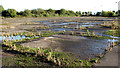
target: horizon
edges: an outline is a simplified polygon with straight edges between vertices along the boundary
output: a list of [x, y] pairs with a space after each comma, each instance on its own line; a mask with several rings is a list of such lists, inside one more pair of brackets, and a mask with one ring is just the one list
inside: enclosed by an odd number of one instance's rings
[[[94, 13], [103, 11], [117, 11], [118, 9], [118, 4], [119, 0], [104, 0], [106, 1], [101, 0], [95, 1], [97, 0], [80, 0], [82, 1], [77, 0], [71, 1], [65, 0], [67, 1], [62, 0], [58, 2], [60, 3], [56, 2], [56, 0], [49, 0], [51, 1], [47, 0], [41, 1], [37, 0], [33, 2], [33, 0], [29, 1], [28, 0], [24, 1], [23, 0], [17, 1], [19, 0], [15, 1], [17, 0], [1, 0], [1, 4], [0, 5], [1, 5], [3, 6], [5, 10], [10, 9], [14, 9], [19, 12], [22, 11], [26, 10], [24, 9], [28, 9], [30, 10], [40, 8], [46, 10], [51, 8], [51, 9], [55, 10], [59, 10], [63, 8], [63, 9], [67, 10], [71, 10], [75, 12], [78, 11], [84, 12], [88, 12], [89, 11]], [[79, 1], [80, 2], [76, 2], [78, 1]]]

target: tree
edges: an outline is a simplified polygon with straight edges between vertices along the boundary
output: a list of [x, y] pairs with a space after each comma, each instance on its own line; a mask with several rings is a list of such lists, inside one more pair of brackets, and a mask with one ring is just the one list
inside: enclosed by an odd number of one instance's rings
[[105, 17], [109, 16], [108, 15], [106, 11], [102, 11], [101, 16]]
[[4, 10], [4, 9], [2, 5], [0, 5], [0, 15]]
[[34, 10], [31, 10], [32, 15], [33, 14], [37, 14], [37, 10], [36, 9], [32, 9]]
[[14, 9], [9, 9], [7, 10], [6, 10], [2, 12], [2, 16], [7, 17], [15, 17], [17, 15], [17, 11]]
[[92, 12], [89, 12], [89, 16], [92, 16]]
[[75, 15], [74, 11], [70, 10], [66, 11], [67, 12], [63, 15], [71, 16], [75, 16]]
[[66, 12], [66, 10], [65, 9], [61, 9], [60, 11], [60, 15], [64, 15]]
[[120, 16], [120, 10], [118, 10], [117, 13], [118, 16]]
[[81, 11], [76, 11], [75, 15], [76, 13], [76, 16], [80, 16], [81, 15]]
[[101, 15], [104, 17], [111, 17], [115, 16], [115, 13], [111, 11], [107, 11], [106, 13], [106, 11], [102, 11]]
[[89, 12], [85, 12], [85, 15], [89, 14], [87, 13]]
[[31, 10], [26, 9], [22, 14], [24, 16], [31, 16], [32, 15]]
[[85, 12], [82, 12], [82, 15], [85, 15]]
[[48, 13], [55, 13], [55, 10], [54, 10], [50, 8], [50, 9], [47, 10]]
[[40, 14], [44, 14], [45, 12], [46, 11], [40, 8], [37, 9], [37, 14], [39, 15]]
[[112, 17], [115, 16], [115, 13], [110, 11], [107, 12], [108, 16], [108, 17]]
[[97, 16], [101, 16], [101, 12], [97, 12], [96, 15]]
[[46, 13], [45, 10], [44, 10], [40, 8], [36, 9], [31, 10], [32, 15], [36, 17], [44, 17], [42, 16]]
[[50, 9], [47, 10], [47, 12], [49, 15], [50, 16], [55, 16], [55, 10], [54, 10], [50, 8]]

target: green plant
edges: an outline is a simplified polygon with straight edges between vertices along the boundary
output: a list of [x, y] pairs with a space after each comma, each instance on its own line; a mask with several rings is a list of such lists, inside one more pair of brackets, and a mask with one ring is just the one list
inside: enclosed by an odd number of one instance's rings
[[82, 26], [80, 26], [80, 31], [82, 28]]
[[95, 34], [96, 33], [92, 32], [92, 35], [95, 36]]
[[74, 31], [71, 31], [72, 35], [74, 35]]
[[17, 11], [14, 9], [7, 9], [9, 10], [5, 10], [2, 12], [2, 16], [7, 17], [15, 17], [17, 15]]
[[89, 30], [87, 30], [87, 33], [90, 37], [90, 33]]

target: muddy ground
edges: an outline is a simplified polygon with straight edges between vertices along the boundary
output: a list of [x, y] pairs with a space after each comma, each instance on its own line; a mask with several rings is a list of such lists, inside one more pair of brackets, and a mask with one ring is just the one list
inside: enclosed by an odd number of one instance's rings
[[[56, 51], [69, 52], [75, 53], [76, 55], [81, 56], [78, 58], [85, 59], [91, 57], [97, 56], [98, 55], [102, 53], [103, 53], [104, 50], [107, 45], [106, 40], [91, 39], [89, 38], [77, 36], [61, 35], [53, 35], [49, 37], [46, 37], [39, 39], [38, 40], [27, 43], [23, 43], [19, 45], [33, 47], [51, 48], [52, 48]], [[6, 33], [10, 32], [8, 33], [21, 32], [29, 32], [29, 30], [25, 30], [25, 29], [29, 29], [35, 27], [44, 26], [43, 24], [44, 20], [46, 22], [56, 23], [63, 22], [70, 22], [68, 21], [73, 22], [109, 22], [116, 21], [119, 19], [117, 18], [98, 17], [51, 17], [49, 18], [10, 18], [2, 19], [1, 27], [2, 29], [1, 33]], [[95, 29], [90, 28], [89, 30], [92, 31], [90, 32], [94, 31], [98, 33], [98, 32], [102, 32], [103, 30], [105, 31], [109, 30], [108, 28], [104, 29], [98, 27]], [[8, 56], [14, 57], [13, 56], [15, 55], [10, 55], [6, 53], [3, 52], [3, 56], [2, 57], [4, 58]], [[96, 66], [103, 66], [101, 65], [105, 66], [105, 65], [101, 63], [102, 64], [96, 64]], [[119, 59], [115, 59], [114, 57], [115, 61], [113, 61], [113, 63], [117, 63], [115, 62]], [[103, 58], [103, 60], [100, 61], [104, 63], [104, 59], [106, 59], [108, 58]], [[112, 55], [113, 55], [115, 54], [110, 54], [106, 57], [108, 57]], [[115, 55], [116, 58], [118, 58], [117, 56], [119, 55]], [[40, 30], [36, 31], [39, 32], [40, 32]], [[110, 61], [105, 61], [107, 63], [108, 62]], [[117, 50], [116, 48], [115, 50]], [[111, 59], [110, 57], [109, 59]], [[97, 29], [98, 28], [98, 31]]]
[[[112, 18], [102, 17], [50, 17], [46, 18], [12, 18], [2, 19], [2, 23], [1, 23], [0, 27], [3, 28], [1, 32], [12, 32], [10, 33], [15, 32], [23, 32], [27, 31], [23, 29], [26, 29], [39, 26], [43, 21], [50, 22], [55, 22], [53, 23], [60, 22], [65, 22], [70, 21], [75, 22], [73, 21], [77, 22], [75, 21], [80, 22], [100, 22], [109, 21], [107, 22], [111, 21], [115, 21], [119, 19], [115, 18]], [[28, 23], [28, 25], [22, 25], [25, 24]], [[36, 21], [40, 21], [41, 22], [36, 22]]]

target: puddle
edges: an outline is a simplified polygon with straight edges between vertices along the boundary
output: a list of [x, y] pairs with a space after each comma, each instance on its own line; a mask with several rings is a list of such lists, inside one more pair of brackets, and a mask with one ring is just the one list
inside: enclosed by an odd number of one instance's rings
[[[75, 36], [71, 36], [67, 35], [69, 36], [54, 36], [55, 38], [53, 39], [59, 38], [61, 39], [57, 41], [57, 43], [55, 44], [53, 44], [49, 45], [55, 49], [62, 49], [59, 51], [67, 52], [71, 52], [79, 56], [82, 56], [79, 58], [83, 59], [87, 59], [88, 57], [88, 56], [92, 58], [94, 58], [95, 55], [99, 55], [101, 53], [102, 54], [103, 53], [105, 48], [107, 47], [107, 42], [106, 44], [107, 40], [102, 40], [90, 39], [86, 37]], [[57, 44], [58, 43], [59, 43], [61, 44]]]
[[82, 24], [86, 24], [89, 25], [89, 24], [93, 25], [104, 24], [101, 22], [95, 22], [91, 23], [87, 22]]
[[77, 22], [67, 22], [55, 23], [46, 22], [42, 23], [45, 24], [49, 26], [55, 26], [66, 25], [73, 24], [77, 24]]
[[[110, 46], [112, 46], [112, 43], [118, 41], [118, 40], [107, 39], [101, 40], [95, 39], [91, 39], [86, 37], [74, 36], [68, 36], [70, 35], [66, 36], [67, 35], [63, 36], [65, 35], [61, 36], [54, 36], [55, 38], [59, 38], [63, 40], [59, 40], [59, 43], [62, 43], [60, 45], [56, 43], [56, 44], [52, 44], [51, 47], [52, 45], [54, 49], [59, 49], [59, 48], [64, 52], [71, 52], [76, 54], [82, 57], [80, 58], [83, 59], [87, 59], [89, 57], [93, 58], [96, 56], [94, 55], [99, 55], [103, 53], [104, 53], [106, 48], [109, 43], [107, 42], [110, 42]], [[53, 46], [55, 45], [56, 47]]]
[[65, 31], [63, 30], [68, 31], [72, 31], [74, 29], [70, 28], [50, 28], [52, 29], [48, 29], [46, 30], [58, 31]]
[[[116, 39], [105, 39], [106, 41], [111, 43], [119, 41], [118, 39], [120, 39], [120, 37], [114, 37]], [[113, 38], [113, 36], [109, 35], [106, 35], [102, 33], [100, 34], [101, 33], [97, 33], [97, 35], [102, 36], [110, 37]], [[113, 44], [109, 45], [112, 46], [112, 45]]]
[[[15, 40], [19, 39], [20, 40], [21, 39], [28, 38], [30, 37], [25, 37], [23, 34], [22, 37], [19, 35], [15, 36], [13, 36], [14, 41]], [[12, 37], [4, 37], [4, 39], [12, 40]], [[1, 42], [3, 38], [2, 37], [1, 35], [0, 38]]]
[[49, 26], [60, 26], [64, 25], [62, 26], [67, 25], [71, 25], [72, 24], [77, 25], [78, 24], [80, 26], [88, 27], [89, 26], [93, 26], [98, 23], [92, 23], [94, 24], [90, 23], [91, 24], [87, 23], [83, 23], [71, 22], [67, 22], [55, 23], [45, 22], [42, 24], [45, 24]]
[[81, 26], [88, 27], [91, 26], [89, 27], [93, 26], [92, 27], [95, 25], [79, 25], [79, 28]]
[[[22, 37], [19, 35], [15, 36], [11, 37], [12, 36], [8, 37], [4, 37], [4, 40], [6, 39], [11, 40], [12, 40], [13, 37], [13, 40], [20, 40], [26, 38], [30, 38], [30, 37], [25, 37], [23, 34]], [[3, 39], [2, 35], [1, 37], [0, 35], [0, 41], [2, 41]], [[39, 37], [40, 36], [35, 36], [35, 37]], [[33, 38], [32, 36], [31, 39], [32, 38]]]
[[[109, 35], [106, 35], [102, 33], [96, 33], [96, 35], [109, 37], [113, 38], [113, 37], [113, 36]], [[120, 37], [116, 37], [116, 35], [114, 38], [118, 39], [120, 39]]]

